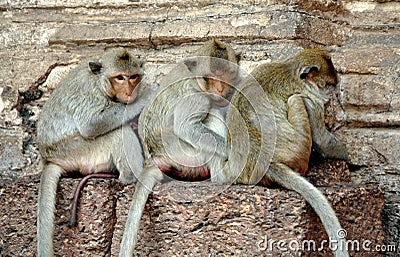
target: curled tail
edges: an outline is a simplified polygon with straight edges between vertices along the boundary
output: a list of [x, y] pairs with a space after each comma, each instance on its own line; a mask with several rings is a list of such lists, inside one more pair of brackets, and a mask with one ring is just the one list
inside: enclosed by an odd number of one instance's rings
[[47, 164], [42, 173], [39, 188], [39, 192], [37, 208], [37, 257], [47, 257], [54, 256], [53, 244], [54, 222], [55, 217], [54, 213], [55, 211], [56, 193], [59, 181], [62, 174], [63, 170], [60, 166], [53, 164]]
[[70, 219], [69, 226], [74, 228], [77, 224], [77, 214], [78, 202], [80, 194], [82, 190], [82, 189], [88, 180], [92, 178], [118, 178], [118, 174], [106, 173], [94, 173], [96, 174], [91, 174], [84, 177], [80, 182], [76, 188], [74, 195], [73, 202], [70, 213]]
[[139, 178], [136, 184], [131, 206], [128, 214], [121, 244], [119, 256], [122, 257], [129, 257], [133, 256], [133, 252], [137, 242], [137, 236], [140, 225], [140, 221], [149, 195], [152, 191], [155, 185], [162, 180], [163, 176], [162, 172], [156, 167], [152, 166], [145, 169], [142, 174]]
[[[274, 181], [286, 188], [297, 192], [302, 195], [315, 211], [319, 217], [331, 241], [335, 257], [348, 257], [348, 255], [346, 239], [340, 235], [343, 230], [334, 211], [325, 196], [314, 186], [304, 178], [285, 165], [276, 163], [271, 165], [268, 174]], [[336, 245], [337, 247], [336, 251], [335, 251]]]

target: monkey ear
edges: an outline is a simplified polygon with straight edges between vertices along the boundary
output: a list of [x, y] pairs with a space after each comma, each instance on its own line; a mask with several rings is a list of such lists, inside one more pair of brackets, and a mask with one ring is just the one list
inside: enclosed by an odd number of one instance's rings
[[238, 63], [239, 63], [242, 58], [242, 52], [237, 52], [239, 53], [235, 53], [235, 56]]
[[100, 73], [102, 68], [102, 64], [99, 62], [89, 62], [89, 67], [92, 72], [92, 73], [96, 75]]
[[220, 41], [219, 41], [214, 38], [212, 38], [211, 41], [212, 47], [215, 48], [221, 48]]
[[197, 66], [198, 63], [197, 58], [193, 57], [194, 58], [191, 58], [184, 60], [184, 63], [190, 71], [194, 71], [196, 66]]
[[145, 63], [145, 61], [141, 59], [140, 60], [140, 56], [138, 56], [139, 67], [142, 68], [143, 68], [143, 67]]
[[305, 66], [307, 67], [303, 67], [300, 73], [300, 79], [307, 79], [305, 78], [315, 75], [311, 72], [318, 72], [318, 70], [319, 70], [317, 66]]

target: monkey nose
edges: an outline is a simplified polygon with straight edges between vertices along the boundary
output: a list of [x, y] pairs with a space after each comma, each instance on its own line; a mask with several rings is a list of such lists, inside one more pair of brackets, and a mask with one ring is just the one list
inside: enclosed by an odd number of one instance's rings
[[223, 83], [219, 81], [215, 83], [215, 89], [220, 93], [222, 93], [224, 89]]
[[126, 88], [125, 93], [130, 96], [132, 95], [134, 88], [132, 85], [128, 84], [125, 88]]

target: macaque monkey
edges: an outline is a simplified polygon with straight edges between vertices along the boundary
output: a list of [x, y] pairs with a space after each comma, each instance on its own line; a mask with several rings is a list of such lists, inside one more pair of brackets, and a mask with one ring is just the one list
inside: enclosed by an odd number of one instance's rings
[[[344, 144], [326, 129], [324, 122], [324, 102], [326, 98], [323, 92], [330, 85], [336, 85], [339, 80], [329, 55], [321, 50], [311, 49], [300, 52], [286, 61], [260, 65], [251, 74], [260, 84], [265, 95], [260, 94], [258, 83], [247, 83], [233, 97], [226, 118], [228, 147], [231, 151], [222, 175], [216, 176], [223, 183], [256, 184], [268, 186], [274, 183], [299, 193], [309, 202], [320, 218], [331, 240], [337, 240], [338, 250], [334, 251], [336, 257], [348, 256], [346, 248], [346, 240], [338, 235], [341, 227], [335, 213], [327, 200], [321, 192], [301, 176], [307, 169], [313, 141], [317, 151], [328, 158], [347, 159], [347, 152]], [[243, 135], [248, 135], [248, 141]], [[236, 121], [243, 120], [243, 124]]]
[[37, 140], [44, 165], [39, 188], [37, 219], [37, 252], [39, 257], [54, 256], [53, 245], [54, 216], [57, 186], [61, 176], [65, 176], [74, 172], [78, 172], [84, 175], [94, 174], [98, 177], [107, 177], [112, 176], [113, 172], [118, 171], [118, 178], [124, 184], [135, 182], [143, 169], [143, 158], [141, 146], [137, 137], [128, 123], [138, 115], [155, 92], [154, 88], [143, 90], [139, 84], [143, 75], [142, 67], [143, 63], [126, 50], [120, 48], [107, 51], [100, 59], [82, 64], [68, 74], [59, 84], [49, 98], [42, 110], [37, 126]]
[[209, 179], [214, 167], [219, 167], [226, 158], [226, 145], [224, 120], [228, 104], [235, 90], [234, 86], [239, 82], [238, 56], [230, 46], [216, 40], [207, 41], [197, 52], [195, 56], [190, 58], [179, 64], [160, 82], [160, 86], [154, 98], [144, 109], [139, 119], [139, 136], [142, 141], [145, 160], [145, 168], [136, 186], [130, 210], [127, 219], [119, 256], [132, 256], [137, 240], [137, 234], [142, 213], [149, 194], [157, 182], [168, 176], [183, 181], [195, 181]]

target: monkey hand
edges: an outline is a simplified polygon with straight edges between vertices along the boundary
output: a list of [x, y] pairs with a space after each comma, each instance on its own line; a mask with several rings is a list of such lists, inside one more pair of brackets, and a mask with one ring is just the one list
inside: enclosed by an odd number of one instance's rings
[[155, 95], [159, 87], [160, 86], [156, 83], [154, 83], [149, 86], [143, 89], [140, 93], [140, 98], [142, 98], [147, 102], [151, 100]]
[[135, 101], [131, 103], [126, 106], [126, 111], [130, 118], [130, 120], [140, 114], [143, 109], [147, 104], [154, 96], [156, 93], [158, 88], [158, 84], [154, 83], [152, 85], [140, 91], [139, 95]]
[[136, 182], [137, 178], [133, 175], [135, 174], [129, 170], [124, 171], [126, 172], [121, 172], [119, 175], [118, 180], [124, 185], [132, 184], [132, 183]]
[[155, 96], [157, 91], [159, 87], [160, 86], [156, 83], [154, 83], [150, 86], [142, 90], [141, 94], [140, 92], [140, 97], [143, 98], [143, 99], [146, 103], [150, 101]]
[[325, 119], [324, 110], [324, 106], [321, 104], [306, 96], [302, 96], [309, 118], [310, 125], [313, 131], [313, 133], [319, 134], [324, 133], [320, 130], [326, 130], [324, 121]]
[[320, 153], [323, 157], [328, 158], [344, 160], [348, 160], [348, 153], [345, 144], [336, 136], [328, 131], [325, 125], [324, 109], [323, 104], [313, 101], [311, 98], [303, 96], [303, 100], [305, 104], [307, 111], [312, 132], [312, 137], [315, 149]]
[[198, 142], [200, 148], [202, 152], [206, 153], [206, 152], [212, 155], [216, 155], [215, 154], [219, 156], [223, 159], [227, 159], [226, 148], [227, 150], [227, 145], [226, 143], [221, 136], [218, 135], [213, 133], [206, 133], [201, 135]]

